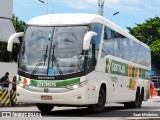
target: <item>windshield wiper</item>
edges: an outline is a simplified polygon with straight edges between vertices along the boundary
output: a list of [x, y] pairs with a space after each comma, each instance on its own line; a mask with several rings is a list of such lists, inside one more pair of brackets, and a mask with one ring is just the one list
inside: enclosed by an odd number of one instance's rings
[[40, 66], [43, 60], [44, 60], [44, 62], [43, 66], [45, 66], [46, 59], [47, 57], [48, 50], [48, 46], [47, 44], [45, 53], [38, 62], [38, 65], [37, 63], [34, 69], [33, 68], [32, 74], [35, 74], [37, 70], [38, 66]]
[[[52, 47], [53, 51], [52, 56], [52, 69], [53, 67], [53, 62], [54, 62], [57, 68], [57, 69], [61, 76], [63, 76], [63, 73], [59, 66], [59, 65], [56, 58], [55, 59], [54, 53], [55, 45], [53, 45], [53, 49]], [[64, 77], [64, 79], [65, 79], [65, 78]]]

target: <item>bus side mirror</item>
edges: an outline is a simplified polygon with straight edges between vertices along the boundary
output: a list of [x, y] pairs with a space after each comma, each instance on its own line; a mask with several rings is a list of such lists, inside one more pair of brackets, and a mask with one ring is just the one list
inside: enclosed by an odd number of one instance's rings
[[15, 39], [19, 37], [24, 35], [24, 32], [18, 32], [20, 33], [16, 33], [10, 36], [8, 41], [7, 50], [10, 52], [12, 52], [13, 42]]
[[97, 33], [92, 31], [90, 31], [86, 33], [84, 37], [83, 44], [83, 50], [88, 50], [90, 45], [90, 42], [92, 37], [97, 35]]

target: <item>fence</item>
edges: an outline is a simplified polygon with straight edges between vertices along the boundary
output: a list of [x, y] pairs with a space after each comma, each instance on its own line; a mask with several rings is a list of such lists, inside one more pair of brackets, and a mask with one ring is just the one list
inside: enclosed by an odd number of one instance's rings
[[32, 105], [34, 104], [27, 103], [23, 103], [17, 102], [16, 93], [16, 91], [14, 90], [8, 90], [4, 89], [3, 84], [4, 83], [0, 83], [1, 88], [0, 91], [0, 107], [15, 106], [21, 106]]

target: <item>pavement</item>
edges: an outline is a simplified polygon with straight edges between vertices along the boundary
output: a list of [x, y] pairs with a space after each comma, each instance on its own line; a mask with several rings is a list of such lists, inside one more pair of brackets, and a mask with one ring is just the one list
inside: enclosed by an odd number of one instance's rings
[[[32, 106], [10, 107], [6, 107], [0, 108], [0, 113], [5, 111], [20, 112], [31, 112], [29, 111], [35, 112], [42, 115], [42, 117], [40, 118], [36, 118], [34, 119], [42, 120], [40, 119], [48, 120], [52, 119], [53, 120], [72, 120], [70, 119], [77, 120], [160, 120], [160, 97], [158, 96], [152, 98], [147, 101], [143, 102], [142, 107], [143, 108], [135, 109], [127, 109], [121, 104], [107, 104], [103, 113], [90, 113], [86, 108], [66, 107], [55, 107], [51, 113], [46, 114], [40, 113], [36, 106]], [[148, 117], [141, 115], [144, 117], [134, 116], [135, 113], [142, 114], [149, 114], [147, 113], [153, 114], [158, 114], [158, 117], [152, 116]], [[129, 114], [127, 113], [132, 114], [131, 117], [124, 116], [121, 114]], [[20, 118], [18, 118], [13, 118], [13, 120], [16, 120]], [[34, 118], [32, 118], [28, 119], [30, 120]], [[5, 120], [4, 118], [3, 120]]]

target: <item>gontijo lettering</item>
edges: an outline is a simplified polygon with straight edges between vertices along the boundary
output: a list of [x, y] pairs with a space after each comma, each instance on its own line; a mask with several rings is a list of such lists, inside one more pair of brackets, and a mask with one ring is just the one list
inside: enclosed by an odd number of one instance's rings
[[112, 63], [112, 71], [121, 72], [121, 73], [125, 73], [125, 66], [119, 65], [121, 64]]

